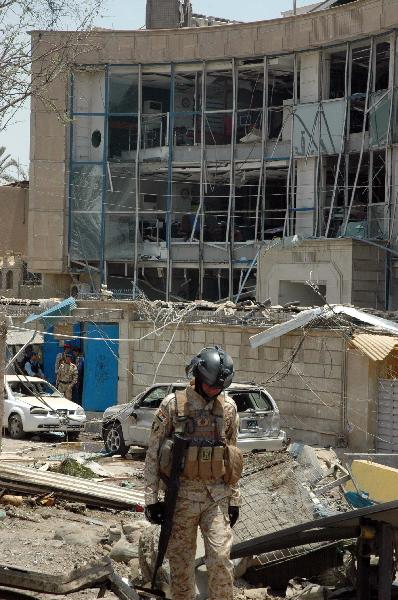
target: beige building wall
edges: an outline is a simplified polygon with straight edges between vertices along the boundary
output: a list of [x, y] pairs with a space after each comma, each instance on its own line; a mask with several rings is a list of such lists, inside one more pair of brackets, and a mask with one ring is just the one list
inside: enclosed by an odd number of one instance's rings
[[[398, 26], [398, 6], [396, 0], [361, 0], [354, 3], [329, 10], [267, 21], [244, 24], [233, 24], [191, 29], [136, 31], [97, 31], [84, 43], [84, 53], [73, 62], [84, 64], [97, 64], [118, 63], [122, 64], [212, 60], [228, 57], [244, 57], [279, 54], [300, 50], [309, 50], [313, 56], [315, 50], [323, 45], [332, 44], [380, 33]], [[34, 272], [51, 273], [65, 272], [67, 264], [67, 190], [68, 148], [68, 128], [55, 112], [33, 99], [31, 111], [31, 159], [29, 211], [29, 269]], [[64, 76], [53, 83], [48, 96], [63, 114], [68, 108], [68, 78]], [[39, 49], [57, 42], [57, 34], [46, 32], [34, 32], [32, 38]], [[308, 77], [312, 77], [314, 73], [309, 70]]]
[[14, 253], [21, 254], [24, 258], [27, 254], [28, 230], [28, 201], [29, 189], [15, 186], [0, 186], [0, 256], [10, 253]]
[[[325, 330], [310, 331], [304, 338], [300, 333], [284, 336], [259, 349], [252, 349], [249, 343], [249, 337], [259, 332], [259, 328], [244, 329], [239, 326], [191, 324], [178, 327], [170, 327], [159, 334], [131, 344], [129, 354], [129, 382], [128, 392], [130, 398], [155, 382], [170, 382], [185, 379], [184, 369], [189, 360], [205, 346], [217, 344], [225, 348], [233, 358], [236, 370], [235, 382], [251, 382], [264, 385], [277, 401], [281, 414], [281, 425], [293, 439], [321, 445], [337, 445], [346, 434], [344, 422], [345, 386], [344, 382], [346, 343], [342, 333]], [[149, 323], [130, 322], [129, 338], [140, 338], [150, 331]], [[356, 450], [367, 449], [368, 439], [362, 432], [362, 417], [352, 445]], [[357, 379], [363, 378], [363, 371], [357, 371]], [[123, 394], [118, 400], [125, 403], [126, 399]], [[295, 359], [292, 365], [289, 364], [294, 353]], [[352, 421], [356, 428], [354, 417]]]

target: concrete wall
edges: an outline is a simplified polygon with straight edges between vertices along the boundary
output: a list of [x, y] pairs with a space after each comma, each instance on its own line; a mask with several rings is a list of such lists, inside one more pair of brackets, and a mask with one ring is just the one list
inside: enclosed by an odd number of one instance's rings
[[[135, 31], [96, 31], [85, 41], [83, 54], [75, 58], [74, 63], [91, 64], [119, 63], [123, 64], [210, 60], [228, 57], [244, 57], [280, 54], [300, 50], [315, 50], [323, 45], [342, 42], [386, 31], [398, 26], [398, 6], [395, 0], [361, 0], [354, 3], [328, 10], [275, 20], [244, 24], [232, 24], [192, 29]], [[29, 242], [28, 249], [30, 270], [38, 272], [59, 273], [66, 270], [67, 246], [67, 185], [66, 169], [68, 154], [68, 129], [52, 110], [32, 98], [31, 115], [31, 186], [29, 202]], [[68, 109], [68, 81], [64, 73], [48, 90], [48, 95], [62, 114]], [[39, 52], [58, 42], [60, 34], [45, 32], [34, 32], [33, 38]], [[308, 60], [307, 78], [313, 92], [317, 85], [316, 64]]]
[[[322, 286], [326, 286], [326, 301], [331, 304], [342, 303], [354, 304], [360, 307], [384, 308], [385, 257], [383, 251], [376, 247], [370, 246], [362, 242], [345, 239], [329, 239], [331, 240], [313, 241], [307, 240], [294, 246], [276, 247], [270, 250], [265, 249], [260, 255], [257, 282], [257, 299], [262, 302], [269, 297], [274, 305], [282, 303], [284, 299], [281, 295], [280, 281], [288, 281], [302, 283], [310, 280]], [[303, 297], [301, 284], [297, 288], [297, 297], [288, 300], [300, 300], [304, 306], [307, 296]], [[318, 304], [324, 304], [320, 298]]]
[[27, 188], [6, 186], [0, 186], [0, 256], [8, 252], [21, 254], [26, 257], [27, 251], [28, 229], [28, 197], [29, 191]]
[[378, 375], [378, 370], [377, 363], [372, 362], [367, 356], [349, 348], [346, 353], [346, 391], [345, 389], [347, 412], [346, 417], [348, 424], [348, 442], [351, 449], [358, 450], [360, 445], [364, 451], [369, 451], [375, 448], [375, 443], [377, 432]]
[[[184, 378], [184, 369], [191, 357], [206, 345], [220, 344], [232, 355], [236, 369], [235, 381], [263, 384], [273, 394], [280, 408], [282, 425], [294, 439], [321, 445], [335, 445], [344, 433], [343, 421], [345, 341], [341, 333], [321, 330], [308, 332], [303, 341], [301, 334], [292, 334], [276, 340], [264, 347], [254, 350], [249, 346], [249, 337], [261, 330], [256, 328], [244, 329], [238, 326], [190, 324], [178, 328], [172, 327], [155, 336], [151, 336], [142, 341], [130, 345], [129, 359], [130, 383], [128, 390], [130, 398], [154, 382], [173, 382]], [[150, 329], [149, 324], [130, 322], [129, 338], [139, 338], [148, 333]], [[355, 449], [363, 448], [367, 445], [366, 437], [359, 432], [355, 440]], [[288, 362], [301, 342], [292, 368], [288, 370]], [[119, 401], [126, 401], [123, 395]]]
[[352, 291], [351, 302], [358, 307], [372, 307], [380, 309], [386, 309], [385, 294], [385, 284], [386, 252], [374, 246], [359, 243], [353, 244], [352, 265]]

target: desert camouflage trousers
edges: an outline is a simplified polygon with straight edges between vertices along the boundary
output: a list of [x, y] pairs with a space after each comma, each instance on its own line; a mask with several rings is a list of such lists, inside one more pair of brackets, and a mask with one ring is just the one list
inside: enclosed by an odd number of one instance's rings
[[197, 533], [198, 525], [201, 529], [205, 546], [206, 562], [208, 577], [208, 600], [233, 600], [233, 565], [229, 558], [233, 537], [228, 515], [229, 497], [216, 502], [210, 498], [204, 502], [195, 502], [189, 499], [179, 497], [177, 501], [173, 528], [167, 552], [170, 565], [172, 600], [195, 600], [195, 560]]
[[63, 394], [66, 399], [71, 400], [72, 400], [73, 383], [71, 383], [67, 384], [59, 382], [57, 388], [60, 393]]

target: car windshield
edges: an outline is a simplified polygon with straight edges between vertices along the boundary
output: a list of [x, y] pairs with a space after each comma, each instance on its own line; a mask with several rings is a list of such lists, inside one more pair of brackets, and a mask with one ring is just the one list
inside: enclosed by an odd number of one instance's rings
[[28, 381], [24, 382], [20, 381], [14, 381], [9, 383], [9, 385], [13, 393], [13, 394], [23, 396], [33, 396], [37, 395], [41, 396], [45, 396], [62, 397], [62, 395], [53, 387], [49, 384], [45, 382], [36, 382]]

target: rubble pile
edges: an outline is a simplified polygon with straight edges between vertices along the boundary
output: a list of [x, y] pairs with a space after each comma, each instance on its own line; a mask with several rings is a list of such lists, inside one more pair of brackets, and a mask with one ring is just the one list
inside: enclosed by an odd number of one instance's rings
[[[86, 577], [86, 569], [108, 580], [108, 598], [128, 598], [120, 589], [128, 584], [134, 589], [148, 587], [157, 553], [159, 528], [148, 523], [143, 517], [140, 503], [131, 504], [129, 510], [123, 509], [123, 494], [143, 499], [143, 454], [133, 454], [126, 460], [97, 451], [84, 452], [84, 447], [74, 447], [59, 455], [59, 447], [42, 445], [38, 456], [33, 445], [27, 452], [6, 453], [0, 461], [0, 505], [1, 551], [0, 580], [15, 567], [50, 574], [55, 577]], [[351, 510], [339, 482], [348, 478], [334, 451], [293, 444], [288, 451], [246, 455], [241, 485], [243, 502], [240, 519], [234, 529], [234, 544], [249, 543], [261, 537], [278, 542], [281, 531]], [[234, 560], [235, 600], [305, 599], [312, 600], [340, 598], [355, 598], [355, 544], [350, 539], [335, 541], [314, 541], [297, 546], [277, 543], [273, 549]], [[207, 584], [203, 542], [199, 534], [197, 548], [197, 600], [207, 600]], [[157, 584], [167, 595], [170, 588], [169, 566], [166, 560], [159, 572]], [[90, 588], [91, 580], [86, 584], [89, 589], [72, 594], [73, 600], [94, 600], [96, 592]], [[46, 476], [51, 483], [53, 477], [62, 478], [59, 489], [45, 489]], [[27, 470], [30, 474], [23, 483], [17, 476]], [[80, 498], [74, 493], [76, 482], [80, 490]], [[37, 486], [45, 486], [39, 494]], [[28, 454], [32, 463], [27, 466]], [[17, 478], [12, 481], [14, 470]], [[97, 489], [103, 490], [99, 497]]]

